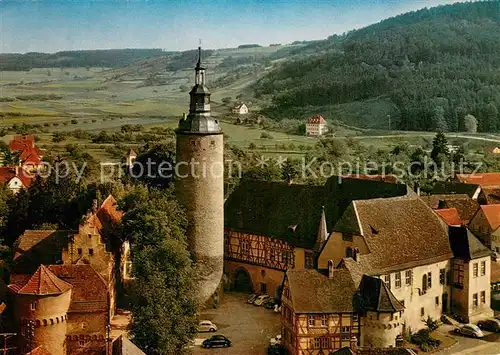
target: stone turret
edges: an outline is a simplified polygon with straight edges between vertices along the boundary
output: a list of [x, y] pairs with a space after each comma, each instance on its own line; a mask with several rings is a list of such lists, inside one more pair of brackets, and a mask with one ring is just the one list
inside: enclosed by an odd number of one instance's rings
[[176, 132], [177, 138], [177, 151], [176, 155], [178, 171], [176, 178], [176, 193], [179, 201], [185, 208], [188, 220], [187, 235], [190, 249], [193, 259], [197, 263], [198, 286], [198, 293], [197, 297], [200, 302], [206, 302], [216, 290], [222, 278], [223, 262], [223, 235], [224, 231], [223, 218], [224, 191], [223, 186], [224, 173], [223, 162], [223, 136], [217, 120], [211, 117], [210, 104], [210, 93], [205, 84], [206, 78], [206, 72], [201, 63], [201, 48], [198, 48], [199, 54], [198, 62], [195, 68], [195, 84], [190, 92], [189, 114], [179, 121], [179, 126]]
[[[41, 346], [52, 355], [66, 355], [66, 350], [67, 314], [70, 304], [71, 299], [72, 285], [60, 279], [42, 265], [37, 270], [28, 281], [9, 285], [9, 288], [14, 295], [15, 311], [15, 319], [18, 321], [17, 328], [20, 335], [18, 345], [20, 349], [28, 351]], [[29, 335], [32, 331], [33, 335]]]

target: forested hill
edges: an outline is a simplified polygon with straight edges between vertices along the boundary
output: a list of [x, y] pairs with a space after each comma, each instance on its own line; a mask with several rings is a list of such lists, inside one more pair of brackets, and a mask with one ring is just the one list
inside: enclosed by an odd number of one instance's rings
[[55, 53], [38, 53], [34, 52], [23, 54], [0, 54], [0, 70], [16, 71], [21, 70], [29, 70], [33, 68], [66, 67], [121, 67], [137, 61], [156, 56], [163, 56], [168, 53], [160, 49], [110, 49], [108, 50], [92, 50], [70, 51], [63, 51]]
[[[272, 98], [272, 103], [267, 111], [268, 116], [278, 118], [298, 118], [302, 115], [316, 111], [328, 116], [328, 112], [343, 112], [335, 109], [349, 107], [355, 104], [362, 116], [353, 114], [328, 118], [368, 127], [387, 122], [387, 116], [391, 114], [394, 128], [409, 130], [437, 130], [454, 131], [464, 129], [464, 117], [470, 113], [477, 118], [479, 131], [500, 131], [500, 0], [488, 2], [460, 3], [407, 13], [341, 36], [332, 36], [326, 40], [312, 43], [295, 51], [295, 58], [284, 63], [255, 84], [253, 89], [256, 96], [262, 98]], [[383, 102], [387, 109], [373, 110], [375, 102]]]

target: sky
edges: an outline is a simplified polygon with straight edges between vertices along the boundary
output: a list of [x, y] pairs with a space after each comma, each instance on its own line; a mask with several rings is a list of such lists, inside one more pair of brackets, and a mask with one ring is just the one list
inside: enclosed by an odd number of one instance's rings
[[457, 2], [457, 0], [191, 0], [0, 0], [0, 53], [53, 52], [63, 50], [137, 48], [161, 48], [167, 50], [185, 50], [197, 47], [201, 37], [203, 47], [212, 49], [234, 47], [243, 44], [256, 43], [262, 45], [277, 43], [287, 44], [297, 40], [308, 40], [323, 39], [331, 35], [362, 27], [402, 13], [428, 7]]

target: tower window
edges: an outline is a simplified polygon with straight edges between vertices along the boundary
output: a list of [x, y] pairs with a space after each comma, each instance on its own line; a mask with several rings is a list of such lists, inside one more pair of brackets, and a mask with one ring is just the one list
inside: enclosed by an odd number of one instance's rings
[[88, 253], [90, 256], [94, 255], [94, 250], [91, 248], [89, 248]]
[[81, 248], [78, 248], [77, 253], [78, 251], [78, 255], [82, 255], [83, 252]]

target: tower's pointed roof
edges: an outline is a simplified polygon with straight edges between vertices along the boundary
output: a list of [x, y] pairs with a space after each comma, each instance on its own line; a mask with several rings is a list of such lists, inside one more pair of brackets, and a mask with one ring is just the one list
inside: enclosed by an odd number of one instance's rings
[[9, 288], [14, 292], [18, 294], [31, 295], [57, 295], [69, 291], [72, 287], [72, 285], [60, 279], [44, 266], [42, 264], [25, 284], [17, 284], [9, 285]]
[[204, 69], [201, 64], [201, 54], [202, 56], [201, 46], [199, 46], [198, 49], [198, 59], [197, 64], [195, 68], [196, 70], [200, 70]]
[[321, 248], [322, 245], [326, 240], [328, 236], [326, 220], [325, 211], [324, 206], [322, 206], [321, 218], [320, 219], [317, 236], [316, 245], [317, 248]]

